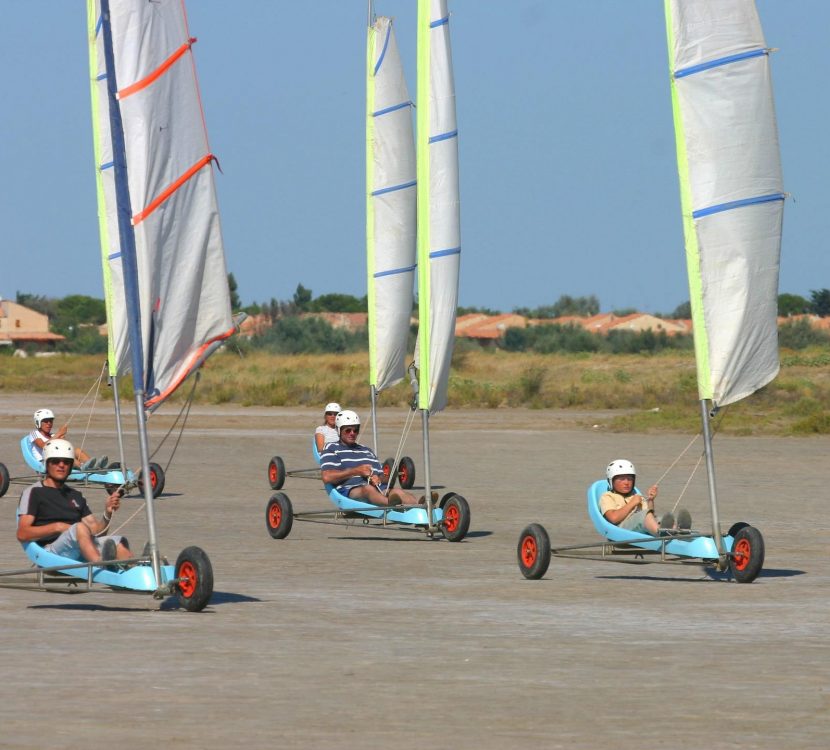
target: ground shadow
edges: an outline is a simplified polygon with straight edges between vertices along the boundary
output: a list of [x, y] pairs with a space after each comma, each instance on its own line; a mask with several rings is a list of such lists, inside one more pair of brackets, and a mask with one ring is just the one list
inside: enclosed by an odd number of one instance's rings
[[[704, 570], [699, 577], [691, 577], [687, 578], [652, 575], [621, 574], [615, 575], [601, 575], [595, 577], [610, 580], [642, 580], [665, 581], [684, 583], [703, 583], [715, 581], [720, 582], [733, 582], [734, 578], [729, 571], [719, 572], [712, 570]], [[770, 569], [761, 571], [756, 580], [767, 578], [784, 578], [805, 575], [806, 571], [794, 569]]]
[[[83, 612], [85, 611], [121, 612], [150, 611], [155, 608], [146, 606], [114, 606], [95, 603], [70, 602], [70, 603], [29, 605], [28, 609], [40, 609]], [[230, 592], [214, 592], [208, 604], [208, 608], [220, 605], [240, 603], [261, 602], [262, 600], [258, 598]], [[175, 597], [168, 597], [158, 604], [157, 610], [162, 611], [185, 610], [179, 604]], [[149, 594], [146, 603], [150, 603]], [[106, 593], [104, 592], [91, 592], [95, 593]]]

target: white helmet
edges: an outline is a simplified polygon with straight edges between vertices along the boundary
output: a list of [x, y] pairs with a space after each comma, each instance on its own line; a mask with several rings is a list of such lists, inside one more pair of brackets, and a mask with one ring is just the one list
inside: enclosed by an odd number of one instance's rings
[[35, 425], [37, 429], [40, 429], [41, 424], [43, 420], [48, 419], [54, 420], [54, 414], [51, 410], [47, 409], [40, 409], [35, 411], [33, 416]]
[[332, 412], [337, 413], [341, 412], [341, 408], [339, 404], [335, 402], [329, 402], [325, 407], [324, 412], [327, 413]]
[[74, 449], [71, 443], [64, 439], [53, 439], [46, 442], [43, 449], [43, 460], [47, 463], [50, 459], [63, 458], [68, 458], [74, 462], [75, 458]]
[[360, 418], [356, 412], [349, 410], [338, 412], [335, 422], [335, 426], [339, 435], [343, 426], [360, 426]]
[[606, 474], [609, 486], [612, 487], [613, 480], [616, 476], [625, 475], [632, 475], [636, 476], [636, 471], [634, 465], [630, 461], [622, 459], [616, 459], [607, 465]]

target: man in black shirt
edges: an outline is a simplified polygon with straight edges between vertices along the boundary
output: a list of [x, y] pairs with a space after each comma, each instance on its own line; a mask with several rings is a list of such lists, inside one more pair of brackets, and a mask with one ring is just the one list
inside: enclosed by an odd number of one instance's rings
[[19, 505], [17, 539], [21, 542], [34, 541], [56, 554], [79, 560], [97, 562], [103, 559], [123, 559], [132, 557], [126, 538], [119, 536], [95, 536], [107, 530], [114, 511], [120, 507], [121, 491], [117, 490], [107, 497], [104, 514], [100, 521], [92, 514], [83, 495], [66, 483], [74, 462], [75, 453], [72, 445], [64, 439], [52, 439], [46, 443], [43, 450], [46, 472], [45, 478], [24, 490]]

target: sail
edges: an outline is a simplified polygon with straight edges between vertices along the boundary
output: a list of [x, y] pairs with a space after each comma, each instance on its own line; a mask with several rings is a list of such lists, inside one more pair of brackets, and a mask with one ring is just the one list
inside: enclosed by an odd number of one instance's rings
[[413, 302], [416, 242], [416, 210], [415, 153], [410, 100], [391, 19], [378, 16], [368, 30], [367, 57], [366, 169], [367, 199], [367, 270], [370, 383], [378, 392], [400, 381], [404, 377], [408, 335]]
[[678, 167], [700, 397], [721, 406], [743, 399], [772, 380], [778, 372], [777, 299], [784, 194], [768, 52], [755, 4], [750, 0], [665, 0], [665, 6]]
[[87, 0], [93, 129], [104, 284], [108, 321], [110, 375], [117, 376], [132, 370], [135, 385], [144, 391], [146, 408], [155, 408], [195, 370], [218, 342], [234, 333], [212, 162], [191, 49], [195, 41], [189, 33], [183, 0], [156, 0], [150, 4], [123, 0]]
[[446, 407], [450, 366], [453, 347], [460, 265], [460, 213], [458, 171], [458, 140], [447, 0], [418, 0], [417, 157], [418, 203], [417, 207], [419, 324], [418, 345], [419, 377], [419, 408], [435, 412]]

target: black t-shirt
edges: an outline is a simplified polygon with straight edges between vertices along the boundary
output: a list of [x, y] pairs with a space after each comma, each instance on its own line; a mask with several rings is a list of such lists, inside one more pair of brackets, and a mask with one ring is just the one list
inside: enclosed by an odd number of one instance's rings
[[[21, 497], [19, 508], [19, 515], [30, 515], [34, 516], [33, 526], [41, 526], [56, 522], [71, 524], [77, 523], [83, 518], [91, 514], [90, 510], [85, 499], [81, 493], [67, 485], [60, 488], [54, 488], [45, 486], [40, 482], [25, 489]], [[41, 544], [49, 544], [59, 537], [59, 533], [36, 540]]]

